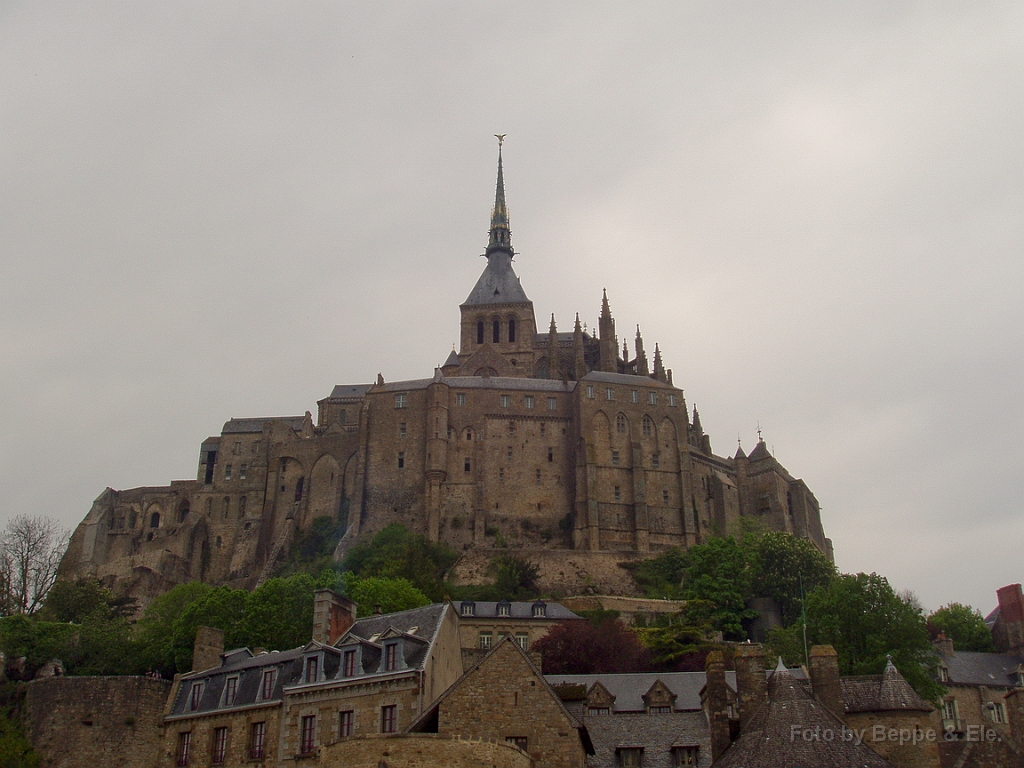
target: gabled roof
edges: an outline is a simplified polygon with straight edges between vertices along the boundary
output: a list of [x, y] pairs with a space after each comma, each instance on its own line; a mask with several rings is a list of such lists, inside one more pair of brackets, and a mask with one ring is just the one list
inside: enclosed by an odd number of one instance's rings
[[303, 428], [305, 416], [293, 416], [291, 417], [279, 417], [231, 419], [225, 423], [222, 429], [222, 434], [260, 433], [264, 428], [264, 424], [268, 422], [283, 423], [298, 432]]
[[[743, 733], [715, 762], [715, 768], [779, 768], [783, 766], [797, 766], [801, 768], [892, 768], [891, 764], [867, 746], [852, 739], [843, 740], [842, 735], [848, 732], [843, 721], [814, 699], [787, 669], [773, 672], [768, 681], [768, 702], [753, 716]], [[812, 738], [794, 737], [793, 726], [799, 726], [800, 733], [811, 732]], [[823, 734], [830, 731], [834, 738], [813, 738], [814, 733]]]
[[432, 644], [441, 625], [444, 613], [449, 608], [447, 603], [439, 603], [419, 608], [388, 614], [370, 616], [358, 619], [346, 633], [334, 645], [343, 646], [348, 640], [357, 638], [366, 641], [375, 636], [378, 641], [389, 631], [414, 635], [416, 639], [426, 641], [428, 646]]
[[699, 746], [701, 755], [710, 754], [709, 724], [703, 711], [688, 711], [657, 715], [639, 713], [587, 716], [585, 721], [594, 749], [594, 756], [587, 758], [587, 768], [617, 768], [621, 765], [616, 751], [623, 747], [639, 747], [644, 749], [643, 765], [669, 765], [672, 747]]
[[950, 656], [940, 656], [941, 660], [947, 667], [949, 679], [947, 684], [957, 684], [961, 685], [1011, 687], [1015, 685], [1017, 668], [1024, 662], [1020, 657], [1007, 654], [956, 651]]

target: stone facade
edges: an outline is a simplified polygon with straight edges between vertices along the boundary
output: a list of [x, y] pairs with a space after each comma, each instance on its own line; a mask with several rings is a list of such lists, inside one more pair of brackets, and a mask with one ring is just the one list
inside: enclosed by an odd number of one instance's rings
[[122, 768], [152, 768], [161, 746], [162, 734], [161, 719], [171, 685], [167, 682], [143, 677], [77, 677], [55, 676], [33, 681], [27, 685], [26, 701], [28, 734], [34, 748], [41, 754], [41, 768], [78, 768], [82, 766], [118, 766]]
[[571, 715], [522, 648], [511, 637], [504, 637], [489, 654], [458, 681], [409, 730], [413, 732], [432, 732], [444, 736], [509, 742], [521, 747], [537, 765], [547, 768], [584, 768], [589, 740], [582, 723]]
[[[831, 555], [813, 492], [778, 463], [761, 440], [749, 456], [740, 448], [732, 458], [714, 454], [695, 408], [691, 414], [656, 345], [651, 364], [638, 328], [632, 352], [619, 342], [607, 296], [602, 299], [597, 336], [584, 329], [577, 314], [571, 332], [558, 332], [553, 315], [547, 329], [537, 326], [533, 305], [515, 274], [500, 160], [499, 179], [483, 273], [461, 308], [460, 348], [426, 379], [337, 386], [318, 403], [317, 416], [232, 419], [201, 444], [196, 477], [164, 487], [103, 491], [76, 531], [60, 569], [63, 578], [98, 577], [108, 586], [139, 598], [142, 604], [174, 584], [194, 579], [249, 588], [267, 576], [291, 540], [320, 516], [346, 525], [342, 547], [393, 522], [460, 549], [508, 546], [543, 549], [572, 549], [578, 554], [611, 552], [625, 558], [703, 542], [712, 534], [736, 531], [742, 517], [758, 518], [770, 529], [791, 532]], [[587, 589], [586, 579], [569, 574], [567, 592]]]

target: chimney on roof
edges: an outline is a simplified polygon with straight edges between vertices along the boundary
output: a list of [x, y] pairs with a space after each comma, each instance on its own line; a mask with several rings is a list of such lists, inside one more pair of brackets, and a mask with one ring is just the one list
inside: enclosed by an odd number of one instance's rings
[[947, 637], [944, 633], [939, 633], [935, 640], [932, 641], [933, 649], [940, 655], [946, 657], [950, 657], [954, 655], [954, 643], [952, 639]]
[[765, 659], [763, 647], [759, 644], [743, 643], [736, 647], [734, 658], [737, 686], [737, 694], [741, 734], [752, 717], [767, 701], [767, 678], [765, 672]]
[[817, 645], [812, 647], [809, 653], [809, 668], [813, 695], [819, 702], [839, 718], [843, 720], [845, 710], [839, 674], [838, 655], [834, 648], [829, 645]]
[[999, 615], [993, 627], [993, 641], [1000, 652], [1016, 655], [1024, 655], [1024, 594], [1020, 583], [1005, 586], [997, 590], [997, 595], [999, 607]]
[[355, 621], [357, 610], [357, 603], [328, 589], [317, 589], [314, 594], [313, 629], [312, 639], [327, 645], [333, 645], [339, 638], [345, 634]]
[[717, 761], [731, 743], [729, 715], [729, 692], [726, 680], [724, 656], [721, 651], [712, 651], [706, 658], [706, 677], [705, 700], [710, 724], [712, 761]]
[[194, 642], [192, 668], [193, 672], [203, 671], [218, 666], [221, 662], [221, 655], [224, 651], [224, 632], [219, 629], [203, 626], [199, 626]]

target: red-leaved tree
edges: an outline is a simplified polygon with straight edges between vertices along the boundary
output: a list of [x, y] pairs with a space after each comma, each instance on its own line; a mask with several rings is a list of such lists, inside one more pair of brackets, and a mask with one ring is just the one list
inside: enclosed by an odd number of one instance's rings
[[531, 649], [542, 654], [543, 674], [602, 674], [646, 671], [652, 669], [650, 651], [640, 643], [635, 633], [613, 618], [608, 618], [595, 625], [590, 621], [564, 621], [554, 626], [547, 635], [533, 644]]

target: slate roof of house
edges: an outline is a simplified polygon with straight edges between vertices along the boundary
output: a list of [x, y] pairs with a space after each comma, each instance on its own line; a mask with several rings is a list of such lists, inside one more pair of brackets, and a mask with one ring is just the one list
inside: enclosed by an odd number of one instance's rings
[[949, 677], [948, 684], [997, 686], [1011, 687], [1015, 685], [1017, 668], [1024, 662], [1020, 657], [1005, 654], [955, 651], [952, 656], [941, 656], [940, 658], [947, 668]]
[[624, 374], [593, 370], [587, 373], [581, 380], [589, 382], [594, 382], [634, 386], [651, 386], [655, 387], [676, 390], [676, 387], [647, 376], [630, 374]]
[[[671, 673], [638, 673], [579, 675], [545, 675], [550, 685], [584, 685], [588, 691], [597, 681], [615, 698], [613, 709], [614, 713], [635, 712], [646, 712], [643, 697], [659, 679], [675, 696], [675, 711], [693, 711], [702, 709], [700, 693], [706, 683], [706, 674], [702, 672], [675, 672]], [[735, 671], [726, 671], [727, 684], [735, 691], [736, 687]], [[796, 679], [801, 680], [806, 677], [800, 668], [789, 671]]]
[[[892, 768], [891, 764], [863, 743], [840, 738], [846, 732], [844, 723], [813, 698], [788, 670], [781, 670], [771, 674], [768, 683], [769, 700], [753, 717], [742, 734], [715, 762], [715, 768], [850, 768]], [[814, 738], [813, 734], [831, 731], [833, 739]], [[793, 736], [792, 726], [800, 726], [800, 735]], [[809, 729], [811, 737], [805, 739], [801, 734]]]
[[[170, 713], [171, 717], [201, 714], [213, 711], [281, 701], [286, 689], [301, 683], [304, 656], [309, 651], [332, 647], [313, 642], [282, 652], [264, 652], [254, 656], [247, 648], [229, 650], [221, 654], [221, 666], [184, 675]], [[449, 605], [442, 603], [395, 613], [360, 618], [334, 645], [338, 648], [358, 642], [366, 646], [353, 677], [341, 677], [338, 658], [325, 659], [319, 684], [347, 680], [363, 682], [370, 678], [385, 673], [380, 669], [381, 652], [376, 638], [393, 630], [399, 634], [408, 634], [420, 640], [411, 640], [403, 650], [403, 665], [399, 672], [415, 671], [423, 668]], [[272, 696], [265, 698], [261, 696], [263, 672], [271, 669], [276, 671]], [[235, 701], [227, 706], [223, 700], [227, 679], [236, 675], [238, 679]], [[203, 685], [198, 708], [189, 707], [193, 682]], [[336, 657], [342, 652], [338, 649], [332, 654]]]
[[264, 424], [268, 422], [282, 422], [297, 431], [303, 428], [305, 416], [294, 416], [290, 417], [279, 417], [231, 419], [225, 423], [222, 429], [222, 434], [258, 433], [263, 431]]
[[618, 768], [621, 764], [619, 760], [617, 750], [623, 747], [643, 747], [642, 765], [646, 768], [670, 768], [674, 765], [672, 747], [697, 746], [701, 767], [710, 764], [710, 748], [709, 727], [704, 711], [695, 711], [656, 715], [649, 715], [645, 713], [587, 716], [584, 720], [594, 747], [594, 755], [587, 759], [587, 768]]
[[840, 680], [845, 709], [846, 713], [896, 711], [932, 711], [933, 707], [920, 697], [890, 661], [881, 675], [871, 675], [844, 677]]
[[[540, 617], [533, 617], [533, 607], [536, 602], [520, 602], [514, 601], [508, 602], [509, 611], [507, 615], [499, 616], [498, 611], [499, 602], [491, 601], [462, 601], [455, 604], [463, 618], [467, 619], [478, 618], [497, 618], [530, 619], [534, 618], [564, 620], [580, 619], [583, 618], [556, 602], [544, 602], [545, 615]], [[472, 616], [462, 613], [462, 606], [468, 603], [473, 603], [473, 612]]]

